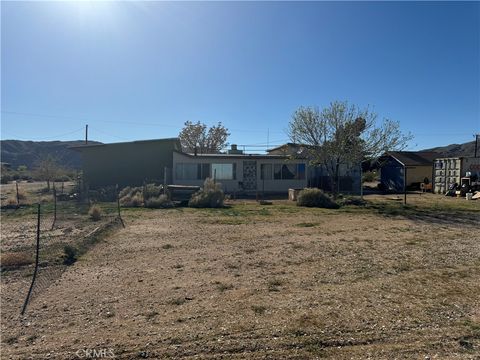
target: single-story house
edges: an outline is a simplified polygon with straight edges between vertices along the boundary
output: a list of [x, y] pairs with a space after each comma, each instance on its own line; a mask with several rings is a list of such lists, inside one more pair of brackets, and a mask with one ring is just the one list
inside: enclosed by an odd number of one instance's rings
[[[353, 194], [360, 194], [362, 183], [362, 169], [360, 163], [356, 165], [341, 164], [339, 168], [339, 175], [338, 192]], [[319, 188], [325, 191], [332, 191], [332, 180], [325, 166], [322, 165], [308, 166], [307, 179], [307, 186]], [[295, 143], [287, 143], [271, 149], [267, 150], [268, 155], [281, 155], [292, 158], [298, 157], [308, 159], [309, 157], [309, 151], [307, 150], [307, 146]]]
[[407, 188], [420, 188], [420, 184], [427, 178], [430, 184], [433, 178], [433, 163], [435, 158], [438, 157], [438, 153], [434, 152], [391, 151], [386, 153], [379, 159], [381, 186], [386, 190], [396, 192], [403, 192], [406, 183]]
[[303, 159], [290, 159], [286, 156], [278, 155], [238, 154], [189, 154], [174, 150], [173, 155], [174, 170], [173, 175], [173, 184], [178, 185], [202, 185], [206, 177], [213, 178], [221, 184], [225, 192], [237, 192], [252, 193], [256, 192], [277, 193], [286, 193], [289, 188], [303, 188], [307, 186], [307, 162]]
[[[326, 173], [322, 167], [310, 166], [308, 160], [299, 154], [291, 157], [292, 144], [284, 145], [291, 150], [288, 154], [278, 150], [272, 149], [265, 154], [245, 154], [234, 145], [226, 153], [214, 154], [196, 154], [183, 152], [178, 138], [106, 144], [83, 145], [72, 148], [82, 154], [82, 161], [84, 186], [93, 189], [110, 185], [129, 186], [138, 186], [145, 182], [166, 183], [170, 185], [188, 185], [201, 186], [207, 177], [215, 178], [227, 193], [235, 192], [248, 194], [261, 193], [287, 193], [289, 188], [322, 187], [330, 192], [331, 188]], [[341, 166], [340, 192], [360, 193], [360, 167]]]

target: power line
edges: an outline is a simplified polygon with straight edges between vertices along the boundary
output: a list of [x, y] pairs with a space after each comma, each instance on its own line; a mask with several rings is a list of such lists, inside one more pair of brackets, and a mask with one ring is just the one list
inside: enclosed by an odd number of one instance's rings
[[60, 137], [61, 137], [73, 134], [84, 130], [81, 128], [72, 131], [56, 135], [40, 138], [28, 138], [20, 136], [13, 134], [16, 138], [21, 139], [21, 138], [29, 140], [39, 141], [46, 140], [57, 139]]

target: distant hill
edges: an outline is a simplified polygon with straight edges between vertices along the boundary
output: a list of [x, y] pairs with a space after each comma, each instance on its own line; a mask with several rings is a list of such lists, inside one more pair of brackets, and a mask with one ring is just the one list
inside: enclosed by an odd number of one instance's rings
[[[473, 157], [475, 148], [475, 141], [471, 141], [473, 142], [469, 142], [461, 144], [451, 144], [446, 146], [433, 148], [422, 150], [423, 151], [431, 151], [439, 153], [443, 157], [459, 157], [463, 156], [468, 157]], [[480, 151], [478, 148], [477, 152]], [[480, 143], [479, 146], [480, 148]]]
[[[37, 165], [38, 161], [48, 156], [53, 156], [62, 167], [73, 169], [79, 169], [81, 166], [81, 161], [80, 154], [68, 148], [69, 146], [82, 145], [84, 142], [80, 140], [76, 141], [44, 141], [40, 142], [32, 141], [10, 140], [0, 140], [1, 162], [8, 163], [15, 169], [21, 165], [26, 165], [28, 169], [33, 169]], [[88, 141], [93, 144], [100, 142]]]

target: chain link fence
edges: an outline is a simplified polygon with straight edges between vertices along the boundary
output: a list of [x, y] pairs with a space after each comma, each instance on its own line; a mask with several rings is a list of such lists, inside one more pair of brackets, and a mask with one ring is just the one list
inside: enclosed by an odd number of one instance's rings
[[81, 199], [53, 190], [48, 199], [43, 197], [43, 202], [11, 208], [2, 208], [1, 238], [2, 244], [2, 259], [1, 263], [2, 271], [12, 271], [19, 270], [27, 272], [24, 276], [31, 277], [31, 281], [24, 290], [25, 299], [21, 308], [22, 316], [26, 311], [28, 304], [36, 298], [58, 279], [68, 266], [74, 264], [77, 259], [104, 236], [109, 231], [118, 226], [124, 226], [118, 200], [118, 191], [116, 187], [110, 196], [98, 196], [98, 194], [87, 194]]

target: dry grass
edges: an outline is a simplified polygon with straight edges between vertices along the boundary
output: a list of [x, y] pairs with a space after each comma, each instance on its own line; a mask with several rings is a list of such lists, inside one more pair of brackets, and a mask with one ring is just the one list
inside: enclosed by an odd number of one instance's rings
[[[477, 220], [480, 213], [480, 203], [428, 195], [409, 198], [408, 208], [387, 197], [371, 197], [371, 203], [361, 207], [346, 207], [336, 210], [297, 207], [292, 203], [276, 201], [267, 211], [255, 202], [230, 202], [231, 207], [222, 209], [144, 210], [125, 210], [127, 227], [105, 243], [99, 244], [66, 272], [60, 280], [30, 306], [32, 324], [18, 326], [18, 319], [12, 312], [21, 279], [2, 284], [2, 295], [10, 298], [2, 314], [4, 339], [14, 339], [2, 344], [3, 355], [8, 358], [45, 357], [48, 352], [60, 358], [72, 358], [79, 344], [90, 349], [100, 345], [114, 350], [117, 359], [137, 358], [140, 352], [148, 352], [149, 358], [238, 358], [425, 359], [474, 359], [480, 348], [480, 239]], [[116, 316], [98, 318], [103, 308]], [[30, 335], [36, 335], [43, 341], [27, 342]]]
[[1, 261], [0, 259], [1, 268], [9, 269], [13, 269], [27, 265], [29, 265], [33, 263], [32, 253], [20, 252], [7, 252], [1, 254]]

